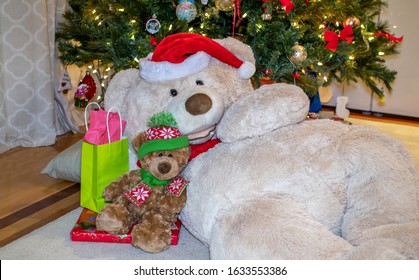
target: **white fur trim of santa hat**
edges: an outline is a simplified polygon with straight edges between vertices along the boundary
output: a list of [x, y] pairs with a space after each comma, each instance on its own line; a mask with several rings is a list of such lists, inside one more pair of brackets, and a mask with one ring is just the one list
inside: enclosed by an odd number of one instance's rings
[[143, 79], [150, 82], [160, 82], [182, 78], [187, 76], [201, 71], [206, 68], [210, 64], [211, 56], [206, 53], [201, 51], [185, 59], [183, 63], [171, 63], [167, 61], [155, 62], [151, 61], [152, 52], [146, 58], [140, 59], [140, 74]]
[[186, 33], [179, 33], [167, 37], [156, 47], [155, 51], [144, 58], [140, 60], [140, 76], [145, 80], [151, 82], [162, 82], [182, 78], [201, 71], [209, 65], [211, 58], [215, 58], [237, 69], [239, 77], [243, 79], [249, 79], [255, 72], [255, 65], [250, 62], [241, 60], [227, 49], [215, 41], [207, 37], [198, 34]]

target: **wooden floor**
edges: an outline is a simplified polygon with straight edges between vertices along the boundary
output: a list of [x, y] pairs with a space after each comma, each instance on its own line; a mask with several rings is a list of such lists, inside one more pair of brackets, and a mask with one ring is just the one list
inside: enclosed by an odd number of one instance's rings
[[[58, 137], [55, 145], [47, 147], [27, 148], [15, 148], [0, 155], [0, 165], [2, 169], [0, 175], [0, 247], [26, 234], [75, 209], [79, 206], [79, 192], [80, 188], [79, 184], [66, 181], [53, 179], [47, 175], [40, 174], [41, 171], [48, 163], [52, 159], [62, 151], [82, 138], [82, 135], [69, 133]], [[419, 127], [419, 119], [407, 118], [403, 118], [392, 116], [384, 116], [378, 117], [373, 114], [365, 114], [351, 111], [350, 118], [358, 118], [391, 123], [410, 125]]]
[[75, 209], [79, 206], [79, 192], [80, 188], [79, 184], [62, 180], [53, 179], [47, 175], [41, 174], [42, 170], [48, 163], [52, 159], [62, 151], [82, 138], [81, 134], [70, 133], [58, 137], [55, 145], [46, 147], [28, 148], [19, 147], [0, 154], [0, 164], [1, 168], [0, 179], [0, 247], [42, 226]]

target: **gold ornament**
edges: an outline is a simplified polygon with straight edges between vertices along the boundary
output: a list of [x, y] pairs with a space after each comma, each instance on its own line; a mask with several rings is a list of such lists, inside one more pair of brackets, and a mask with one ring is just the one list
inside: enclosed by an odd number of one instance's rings
[[215, 0], [215, 4], [216, 8], [217, 8], [222, 11], [226, 12], [231, 11], [234, 9], [235, 5], [234, 0]]
[[360, 21], [359, 18], [355, 17], [356, 16], [353, 16], [349, 17], [343, 21], [343, 26], [345, 27], [349, 25], [349, 26], [353, 27], [357, 27], [360, 25]]
[[291, 53], [290, 60], [295, 63], [300, 63], [306, 60], [307, 58], [307, 52], [305, 48], [297, 43], [295, 43], [295, 44], [291, 49]]

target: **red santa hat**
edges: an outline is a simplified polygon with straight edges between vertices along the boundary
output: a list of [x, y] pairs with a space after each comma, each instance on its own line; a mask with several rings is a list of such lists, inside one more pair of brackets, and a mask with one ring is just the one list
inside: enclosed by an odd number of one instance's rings
[[150, 82], [157, 82], [173, 80], [187, 76], [201, 71], [208, 66], [212, 57], [237, 69], [239, 77], [246, 79], [250, 78], [255, 72], [255, 65], [247, 61], [243, 61], [217, 42], [207, 37], [198, 34], [186, 33], [179, 33], [167, 37], [160, 42], [153, 53], [149, 54], [146, 58], [140, 60], [140, 74], [143, 79]]

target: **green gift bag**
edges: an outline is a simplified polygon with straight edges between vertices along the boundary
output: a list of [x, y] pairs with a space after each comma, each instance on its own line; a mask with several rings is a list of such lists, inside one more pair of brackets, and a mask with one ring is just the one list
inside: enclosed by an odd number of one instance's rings
[[[121, 120], [120, 135], [120, 139], [112, 142], [111, 139], [108, 125], [105, 126], [107, 130], [108, 138], [108, 143], [102, 144], [95, 144], [83, 141], [82, 145], [81, 166], [81, 181], [80, 202], [80, 206], [91, 210], [98, 213], [103, 207], [106, 204], [102, 195], [103, 191], [111, 182], [115, 180], [121, 175], [129, 171], [128, 146], [128, 139], [126, 138], [122, 139], [122, 120]], [[109, 121], [109, 111], [106, 118], [107, 119], [101, 120], [95, 117], [95, 121], [105, 121], [107, 125]]]

